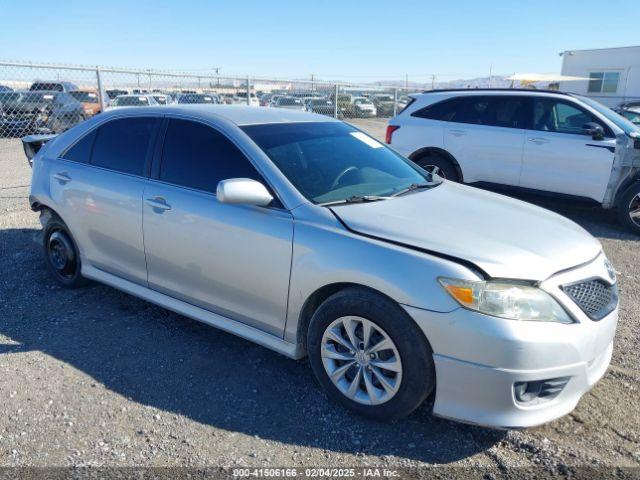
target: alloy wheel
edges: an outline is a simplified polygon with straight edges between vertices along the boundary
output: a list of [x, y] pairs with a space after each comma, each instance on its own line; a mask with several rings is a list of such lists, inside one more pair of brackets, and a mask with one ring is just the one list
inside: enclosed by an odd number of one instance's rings
[[446, 179], [446, 177], [444, 173], [440, 167], [436, 165], [435, 165], [428, 164], [423, 166], [424, 171], [425, 170], [432, 175], [436, 175], [444, 179]]
[[324, 369], [331, 380], [341, 393], [351, 400], [366, 405], [378, 405], [389, 401], [399, 390], [402, 379], [402, 364], [398, 350], [389, 335], [372, 321], [358, 316], [343, 316], [332, 322], [326, 329], [323, 335], [321, 345], [321, 356]]

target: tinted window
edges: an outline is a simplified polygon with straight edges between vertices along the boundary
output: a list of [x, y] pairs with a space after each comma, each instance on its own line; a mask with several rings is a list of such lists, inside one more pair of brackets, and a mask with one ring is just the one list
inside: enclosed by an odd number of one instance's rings
[[571, 103], [550, 98], [533, 98], [533, 130], [573, 134], [582, 134], [584, 125], [589, 122], [594, 122], [601, 125], [607, 134], [610, 134], [610, 129], [594, 115], [586, 111]]
[[232, 178], [251, 178], [262, 182], [263, 180], [248, 159], [222, 134], [212, 128], [200, 123], [183, 120], [171, 120], [165, 136], [160, 173], [160, 179], [174, 184], [215, 193], [219, 181]]
[[523, 96], [477, 96], [466, 96], [440, 102], [419, 111], [414, 116], [452, 122], [511, 128], [527, 128], [528, 111], [528, 99]]
[[91, 155], [91, 151], [96, 133], [95, 130], [85, 136], [63, 154], [62, 158], [76, 162], [83, 163], [88, 163]]
[[111, 121], [99, 127], [96, 137], [92, 157], [92, 164], [121, 172], [139, 175], [143, 174], [145, 161], [148, 151], [153, 130], [156, 123], [156, 118], [124, 118]]

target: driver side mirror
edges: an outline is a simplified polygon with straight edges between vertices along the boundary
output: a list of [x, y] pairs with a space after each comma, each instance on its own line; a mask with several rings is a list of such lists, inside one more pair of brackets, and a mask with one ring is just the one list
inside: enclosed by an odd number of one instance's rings
[[217, 198], [221, 203], [232, 204], [240, 204], [266, 207], [273, 201], [273, 197], [262, 183], [251, 179], [243, 178], [235, 178], [220, 181], [217, 186], [216, 193]]
[[593, 140], [600, 140], [604, 139], [604, 130], [602, 126], [597, 123], [593, 122], [589, 122], [585, 124], [584, 123], [583, 127], [583, 134], [591, 136]]

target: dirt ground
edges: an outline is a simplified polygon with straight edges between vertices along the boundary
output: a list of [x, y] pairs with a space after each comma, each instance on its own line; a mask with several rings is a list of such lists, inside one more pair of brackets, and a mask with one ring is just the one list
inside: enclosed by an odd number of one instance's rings
[[[57, 287], [46, 271], [39, 246], [33, 240], [40, 227], [36, 215], [28, 207], [30, 172], [18, 139], [0, 139], [0, 400], [0, 466], [325, 466], [374, 466], [394, 468], [447, 465], [496, 468], [502, 471], [511, 466], [533, 467], [548, 472], [563, 472], [572, 467], [640, 467], [640, 354], [640, 239], [622, 229], [611, 212], [556, 201], [525, 198], [573, 219], [598, 238], [618, 272], [621, 296], [620, 317], [612, 363], [608, 373], [568, 416], [536, 429], [504, 432], [468, 426], [432, 417], [426, 405], [406, 420], [380, 424], [359, 418], [329, 402], [314, 381], [307, 360], [295, 362], [251, 343], [180, 316], [98, 283], [73, 292]], [[380, 137], [385, 129], [383, 124], [374, 120], [358, 122], [358, 126]]]

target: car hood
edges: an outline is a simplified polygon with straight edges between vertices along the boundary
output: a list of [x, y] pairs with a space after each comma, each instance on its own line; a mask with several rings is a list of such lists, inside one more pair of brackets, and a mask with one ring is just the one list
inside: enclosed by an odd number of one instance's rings
[[542, 281], [557, 272], [592, 260], [601, 252], [601, 244], [580, 226], [557, 214], [536, 206], [493, 193], [446, 181], [437, 187], [382, 201], [330, 207], [347, 228], [355, 232], [472, 263], [491, 277]]

